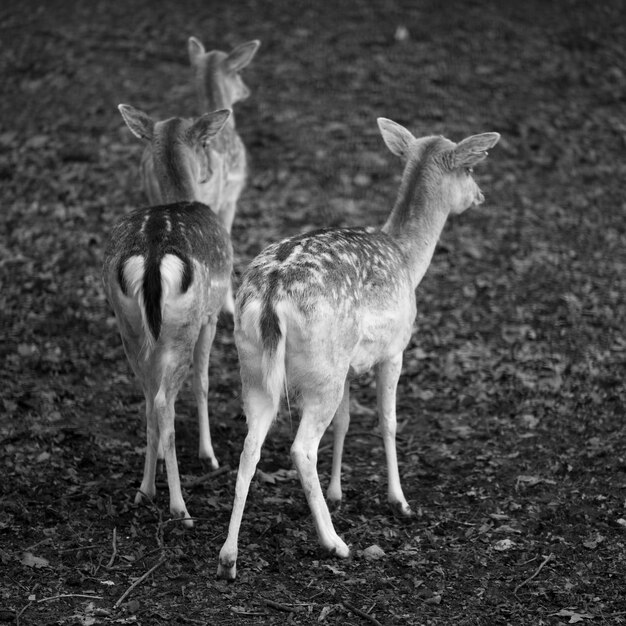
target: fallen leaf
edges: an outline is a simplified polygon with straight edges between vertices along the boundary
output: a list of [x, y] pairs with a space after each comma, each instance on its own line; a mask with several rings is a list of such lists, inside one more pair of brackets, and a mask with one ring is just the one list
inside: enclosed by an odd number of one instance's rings
[[494, 545], [494, 549], [498, 551], [505, 551], [515, 547], [516, 543], [509, 539], [504, 539], [497, 541]]
[[38, 134], [33, 136], [29, 139], [24, 144], [26, 148], [39, 149], [43, 148], [50, 142], [50, 138], [46, 135], [42, 134]]
[[17, 351], [20, 357], [28, 357], [32, 356], [36, 354], [38, 349], [36, 345], [32, 344], [18, 344]]
[[394, 39], [398, 42], [404, 42], [408, 40], [410, 36], [408, 29], [404, 26], [401, 25], [396, 28], [394, 35]]
[[544, 483], [553, 485], [556, 484], [556, 481], [550, 479], [546, 479], [539, 476], [533, 475], [520, 475], [517, 477], [516, 486], [518, 489], [521, 484], [528, 486], [534, 486], [540, 483]]
[[535, 429], [539, 422], [538, 418], [531, 414], [525, 414], [520, 417], [521, 422], [526, 428], [531, 429]]
[[378, 545], [372, 545], [367, 548], [363, 550], [362, 554], [366, 559], [371, 560], [376, 560], [384, 557], [385, 553]]
[[276, 477], [271, 474], [264, 472], [258, 468], [256, 471], [256, 477], [260, 482], [270, 484], [276, 484]]
[[591, 619], [592, 621], [595, 617], [594, 615], [587, 613], [579, 613], [573, 610], [563, 609], [557, 613], [552, 614], [553, 616], [564, 617], [568, 617], [570, 618], [568, 623], [572, 624], [581, 622], [586, 619]]
[[437, 605], [441, 603], [442, 597], [440, 594], [434, 594], [433, 596], [429, 598], [424, 601], [425, 604], [433, 604]]
[[323, 568], [327, 569], [333, 573], [333, 574], [341, 576], [345, 576], [346, 575], [344, 571], [330, 564], [325, 563], [324, 565], [323, 563]]
[[288, 469], [284, 468], [274, 471], [276, 472], [265, 472], [259, 469], [256, 472], [256, 477], [263, 483], [267, 483], [274, 486], [277, 482], [283, 482], [291, 480], [298, 480], [298, 472], [294, 469]]
[[596, 536], [584, 542], [583, 541], [583, 546], [588, 549], [593, 549], [597, 548], [597, 546], [605, 540], [605, 537], [598, 534]]
[[38, 568], [49, 567], [49, 561], [42, 557], [38, 557], [34, 555], [30, 552], [25, 552], [22, 557], [21, 563], [29, 567]]

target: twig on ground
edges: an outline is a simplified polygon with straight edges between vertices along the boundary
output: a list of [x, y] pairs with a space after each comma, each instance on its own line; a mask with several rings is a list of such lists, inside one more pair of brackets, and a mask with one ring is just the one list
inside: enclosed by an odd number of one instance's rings
[[110, 569], [112, 566], [117, 554], [117, 539], [116, 528], [115, 526], [113, 530], [112, 541], [112, 554], [108, 563], [105, 567], [106, 569]]
[[267, 616], [267, 612], [253, 611], [248, 611], [240, 610], [232, 606], [230, 610], [238, 616], [252, 617], [253, 616]]
[[271, 607], [275, 609], [290, 613], [294, 611], [294, 608], [277, 602], [266, 598], [261, 598], [266, 605]]
[[80, 598], [84, 598], [100, 600], [104, 598], [101, 596], [92, 595], [84, 594], [61, 594], [59, 595], [43, 598], [36, 600], [36, 603], [40, 603], [59, 599], [76, 597]]
[[553, 558], [553, 554], [551, 553], [544, 558], [544, 559], [533, 574], [517, 586], [514, 590], [514, 594], [517, 594], [518, 590], [525, 585], [535, 578], [540, 572], [545, 565]]
[[205, 626], [209, 623], [205, 620], [198, 620], [186, 617], [187, 616], [178, 615], [176, 620], [186, 623], [196, 624], [200, 624], [204, 626]]
[[145, 580], [159, 567], [166, 561], [166, 557], [162, 557], [157, 563], [138, 579], [129, 587], [113, 606], [114, 609], [117, 609], [120, 605], [133, 590]]
[[364, 611], [359, 609], [347, 601], [343, 600], [342, 603], [344, 607], [348, 610], [378, 626], [382, 626], [382, 624], [375, 618]]
[[74, 548], [70, 548], [58, 551], [58, 554], [66, 554], [74, 552], [87, 551], [95, 549], [100, 549], [106, 544], [93, 544], [88, 546], [81, 546]]
[[33, 603], [32, 601], [29, 601], [19, 612], [16, 616], [16, 626], [20, 626], [20, 618], [22, 615]]
[[182, 483], [182, 487], [189, 489], [197, 486], [203, 483], [207, 482], [216, 477], [226, 472], [230, 471], [230, 466], [226, 465], [217, 469], [197, 477], [188, 479]]
[[31, 545], [26, 548], [24, 548], [24, 552], [29, 552], [36, 547], [41, 545], [44, 544], [49, 543], [53, 540], [51, 538], [47, 537], [36, 543]]
[[84, 594], [62, 594], [60, 595], [42, 598], [38, 600], [30, 600], [17, 614], [15, 620], [15, 625], [18, 626], [20, 625], [20, 618], [23, 614], [31, 605], [65, 598], [77, 597], [80, 598], [85, 598], [97, 600], [101, 600], [104, 598], [101, 596], [90, 595]]

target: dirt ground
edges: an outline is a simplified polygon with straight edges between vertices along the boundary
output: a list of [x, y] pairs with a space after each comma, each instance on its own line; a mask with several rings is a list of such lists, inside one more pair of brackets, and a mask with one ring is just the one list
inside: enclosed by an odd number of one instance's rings
[[[124, 2], [24, 1], [0, 8], [0, 196], [0, 623], [24, 625], [125, 624], [287, 624], [534, 625], [626, 623], [626, 331], [626, 5], [619, 0], [546, 2], [359, 0], [353, 2], [133, 0]], [[187, 505], [197, 521], [190, 532], [169, 519], [165, 474], [159, 474], [159, 497], [151, 506], [132, 505], [144, 463], [143, 398], [126, 360], [100, 281], [103, 246], [116, 218], [144, 203], [137, 173], [142, 147], [126, 128], [115, 106], [124, 101], [159, 117], [198, 115], [186, 50], [190, 34], [220, 50], [257, 37], [263, 44], [244, 76], [253, 96], [236, 108], [237, 127], [249, 150], [250, 174], [233, 229], [237, 279], [254, 254], [276, 239], [320, 226], [381, 224], [394, 201], [402, 166], [381, 141], [375, 118], [390, 117], [421, 135], [442, 134], [456, 141], [477, 132], [498, 131], [503, 138], [475, 173], [488, 201], [448, 223], [428, 273], [418, 290], [418, 315], [398, 391], [398, 450], [403, 487], [417, 515], [408, 521], [395, 518], [387, 506], [384, 456], [376, 425], [374, 380], [368, 375], [353, 382], [352, 422], [345, 453], [343, 506], [332, 514], [337, 530], [352, 547], [350, 560], [332, 559], [319, 550], [308, 507], [290, 462], [289, 448], [298, 417], [284, 412], [268, 440], [250, 494], [240, 536], [239, 577], [232, 585], [216, 579], [217, 555], [227, 529], [238, 459], [246, 429], [240, 406], [237, 358], [230, 324], [221, 322], [211, 361], [209, 411], [220, 471], [207, 473], [196, 457], [197, 427], [189, 383], [178, 400], [177, 446]], [[320, 449], [319, 473], [327, 484], [332, 442], [327, 433]]]

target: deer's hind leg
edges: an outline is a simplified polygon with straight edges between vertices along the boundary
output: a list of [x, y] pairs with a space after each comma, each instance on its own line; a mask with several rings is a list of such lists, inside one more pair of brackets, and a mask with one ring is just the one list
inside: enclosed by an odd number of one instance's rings
[[345, 558], [349, 556], [349, 548], [335, 531], [327, 504], [324, 498], [317, 471], [317, 460], [319, 444], [322, 436], [332, 420], [344, 395], [344, 377], [331, 385], [312, 391], [308, 390], [303, 393], [301, 399], [302, 414], [299, 427], [291, 449], [291, 455], [299, 475], [314, 521], [319, 540], [323, 548], [340, 557]]

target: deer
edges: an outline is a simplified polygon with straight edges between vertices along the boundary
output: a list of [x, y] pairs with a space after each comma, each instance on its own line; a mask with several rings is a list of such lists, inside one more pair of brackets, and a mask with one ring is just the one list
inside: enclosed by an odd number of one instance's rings
[[[245, 185], [247, 170], [247, 158], [244, 144], [236, 131], [232, 108], [235, 103], [249, 97], [250, 91], [241, 78], [240, 71], [250, 63], [260, 45], [259, 41], [255, 40], [239, 45], [228, 54], [218, 50], [206, 52], [200, 41], [194, 37], [190, 37], [188, 43], [189, 56], [194, 72], [194, 80], [202, 112], [207, 113], [219, 110], [230, 110], [230, 115], [221, 132], [202, 148], [204, 154], [197, 154], [204, 173], [194, 184], [194, 199], [207, 205], [217, 214], [220, 221], [230, 235], [238, 199]], [[163, 196], [162, 183], [154, 160], [160, 158], [154, 153], [158, 143], [148, 142], [142, 155], [140, 166], [141, 184], [150, 204], [158, 204]], [[226, 295], [223, 311], [232, 316], [234, 309], [234, 299], [232, 285]]]
[[410, 339], [417, 310], [415, 292], [428, 267], [447, 218], [484, 202], [484, 196], [472, 175], [473, 167], [484, 159], [501, 136], [495, 132], [472, 135], [456, 143], [442, 136], [415, 137], [407, 128], [385, 117], [376, 120], [385, 144], [405, 164], [396, 201], [383, 227], [327, 228], [287, 238], [264, 249], [246, 268], [237, 296], [235, 311], [235, 341], [239, 355], [243, 404], [248, 430], [240, 457], [228, 534], [219, 554], [218, 577], [233, 581], [237, 575], [238, 537], [249, 487], [260, 458], [260, 451], [284, 395], [293, 397], [301, 415], [290, 453], [309, 505], [320, 546], [338, 558], [347, 558], [351, 550], [334, 529], [329, 508], [325, 501], [316, 467], [319, 442], [333, 421], [333, 460], [328, 494], [329, 500], [341, 501], [341, 457], [349, 422], [349, 387], [351, 378], [372, 369], [375, 373], [379, 427], [385, 450], [388, 480], [387, 495], [389, 504], [404, 517], [413, 515], [400, 484], [396, 446], [396, 390], [402, 366], [403, 351]]
[[148, 143], [158, 187], [157, 204], [133, 210], [119, 220], [112, 230], [105, 249], [102, 276], [105, 293], [115, 315], [126, 356], [142, 388], [145, 400], [147, 442], [143, 476], [135, 501], [152, 500], [156, 494], [155, 481], [157, 458], [164, 458], [168, 482], [170, 513], [187, 527], [194, 526], [182, 495], [175, 445], [175, 400], [193, 361], [193, 390], [197, 406], [199, 429], [199, 457], [217, 469], [218, 463], [211, 442], [208, 411], [208, 365], [218, 317], [231, 284], [233, 253], [229, 234], [210, 207], [196, 200], [198, 187], [210, 176], [206, 155], [207, 148], [219, 135], [230, 115], [230, 110], [218, 110], [194, 119], [173, 118], [157, 121], [138, 109], [122, 104], [118, 107], [131, 132]]
[[[200, 108], [203, 113], [219, 109], [232, 109], [235, 104], [248, 98], [251, 92], [243, 81], [240, 73], [252, 60], [260, 45], [260, 40], [253, 40], [239, 45], [228, 53], [218, 50], [206, 51], [200, 40], [193, 36], [188, 39], [188, 52]], [[245, 186], [247, 175], [247, 157], [244, 144], [236, 130], [234, 114], [232, 112], [229, 120], [208, 153], [218, 184], [216, 190], [218, 199], [207, 198], [209, 205], [213, 207], [226, 229], [230, 234], [236, 211], [238, 200]], [[234, 298], [231, 290], [227, 296], [226, 311], [232, 315], [234, 308]]]

